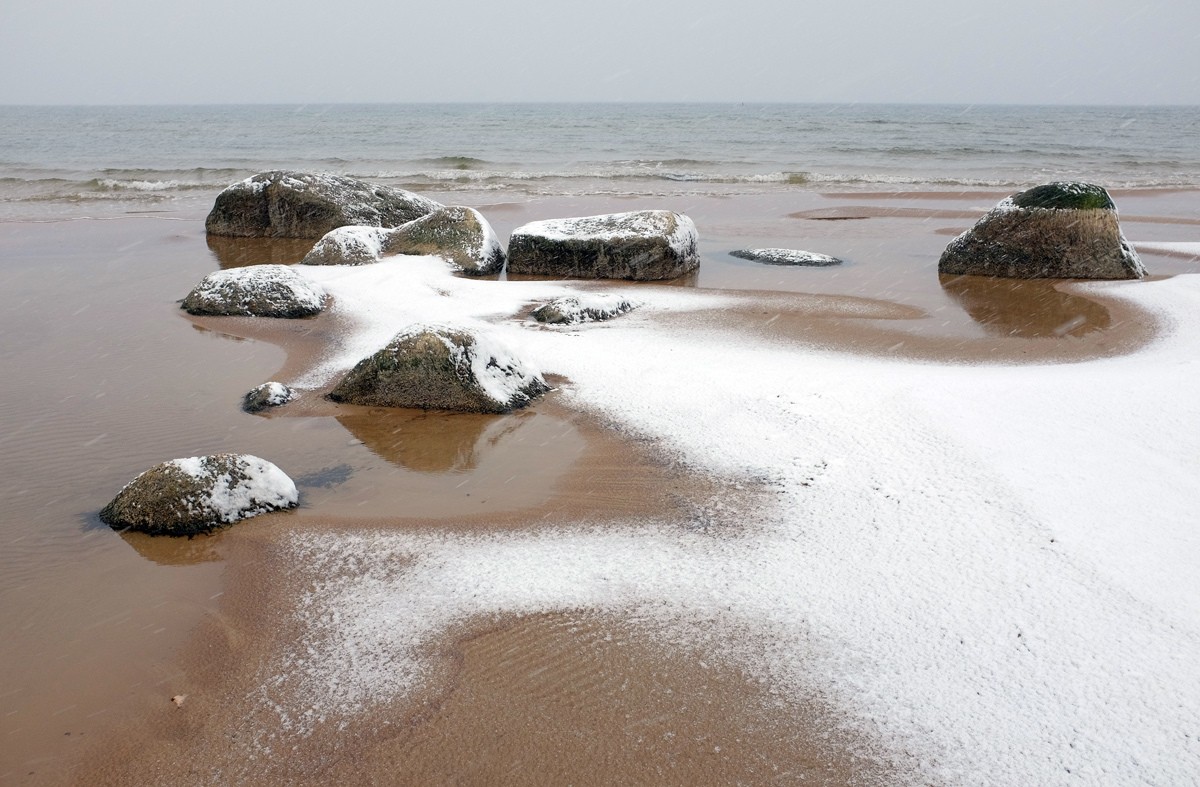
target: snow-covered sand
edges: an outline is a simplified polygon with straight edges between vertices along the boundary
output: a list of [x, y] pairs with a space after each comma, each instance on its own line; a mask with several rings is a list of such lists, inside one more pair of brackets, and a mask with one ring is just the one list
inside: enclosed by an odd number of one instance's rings
[[286, 721], [295, 726], [403, 697], [423, 678], [418, 649], [453, 624], [488, 615], [586, 608], [609, 612], [677, 643], [700, 646], [761, 676], [777, 691], [818, 690], [854, 725], [884, 743], [886, 757], [922, 784], [1190, 783], [1200, 771], [1200, 544], [1195, 507], [1200, 498], [1200, 366], [1195, 350], [1200, 324], [1200, 277], [1087, 286], [1155, 312], [1166, 329], [1156, 344], [1133, 356], [1056, 366], [939, 365], [837, 354], [804, 346], [764, 345], [726, 330], [672, 327], [672, 311], [722, 309], [736, 296], [658, 287], [639, 288], [640, 310], [611, 323], [550, 331], [514, 317], [529, 302], [574, 293], [571, 283], [471, 281], [452, 277], [444, 265], [428, 258], [398, 258], [362, 268], [309, 269], [355, 328], [299, 385], [316, 386], [378, 348], [408, 324], [433, 320], [492, 330], [546, 371], [569, 378], [560, 395], [655, 443], [697, 472], [772, 494], [770, 503], [722, 506], [703, 532], [660, 520], [472, 536], [425, 532], [295, 534], [287, 543], [315, 589], [297, 605], [308, 634], [276, 667], [289, 677], [272, 690]]

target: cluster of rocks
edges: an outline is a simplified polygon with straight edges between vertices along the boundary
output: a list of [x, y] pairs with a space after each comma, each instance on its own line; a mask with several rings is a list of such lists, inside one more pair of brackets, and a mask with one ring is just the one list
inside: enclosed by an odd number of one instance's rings
[[[319, 238], [302, 263], [309, 265], [356, 265], [373, 263], [390, 254], [438, 256], [466, 275], [490, 275], [507, 268], [513, 274], [595, 279], [662, 280], [684, 276], [699, 267], [696, 227], [686, 215], [658, 210], [532, 222], [512, 231], [507, 255], [487, 221], [473, 208], [443, 205], [400, 189], [370, 185], [345, 177], [278, 171], [259, 174], [221, 192], [205, 224], [209, 234], [230, 236]], [[948, 246], [938, 262], [941, 274], [1025, 278], [1139, 279], [1146, 271], [1119, 229], [1115, 206], [1104, 188], [1085, 183], [1051, 183], [1006, 198]], [[408, 328], [345, 374], [328, 396], [334, 401], [376, 406], [500, 414], [526, 405], [550, 389], [540, 372], [492, 337], [450, 326], [422, 325]], [[272, 463], [247, 455], [223, 454], [174, 460], [139, 474], [99, 515], [114, 528], [132, 528], [155, 534], [194, 535], [264, 512], [297, 505], [296, 485]], [[181, 303], [190, 314], [301, 318], [320, 312], [328, 298], [321, 288], [286, 265], [259, 265], [210, 273]], [[608, 293], [590, 293], [556, 299], [533, 310], [531, 318], [547, 325], [571, 325], [610, 319], [635, 309], [636, 302]], [[774, 265], [832, 266], [842, 260], [806, 250], [742, 249], [732, 255]], [[296, 395], [288, 386], [271, 381], [246, 394], [242, 408], [254, 413], [284, 404]]]

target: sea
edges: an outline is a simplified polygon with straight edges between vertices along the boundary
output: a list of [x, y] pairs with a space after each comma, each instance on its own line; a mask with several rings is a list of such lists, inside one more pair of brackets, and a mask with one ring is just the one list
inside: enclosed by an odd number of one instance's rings
[[1031, 106], [800, 104], [514, 104], [462, 104], [0, 107], [0, 221], [155, 210], [183, 210], [209, 203], [216, 190], [262, 170], [281, 168], [334, 172], [421, 192], [499, 192], [537, 197], [590, 194], [626, 195], [741, 194], [800, 189], [832, 190], [1018, 188], [1055, 180], [1084, 179], [1112, 188], [1200, 187], [1200, 106]]

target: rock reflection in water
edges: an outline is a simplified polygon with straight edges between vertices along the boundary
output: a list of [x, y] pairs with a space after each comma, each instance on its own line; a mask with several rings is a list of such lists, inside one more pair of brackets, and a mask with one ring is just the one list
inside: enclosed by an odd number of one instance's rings
[[242, 267], [259, 264], [297, 264], [312, 249], [315, 239], [275, 238], [244, 238], [207, 235], [207, 246], [216, 258], [221, 269]]
[[372, 452], [390, 462], [415, 471], [430, 473], [461, 472], [475, 469], [484, 453], [492, 449], [537, 418], [537, 413], [526, 411], [501, 416], [491, 415], [432, 413], [416, 410], [393, 408], [373, 408], [368, 411], [339, 415], [336, 419]]
[[221, 531], [206, 535], [202, 534], [192, 537], [154, 536], [132, 531], [122, 531], [119, 536], [143, 557], [158, 565], [171, 566], [191, 565], [222, 560], [223, 556], [218, 549], [221, 539]]
[[1026, 338], [1080, 337], [1110, 327], [1112, 317], [1103, 305], [1081, 296], [1060, 291], [1055, 280], [1000, 279], [995, 277], [940, 275], [941, 286], [966, 312], [990, 334]]

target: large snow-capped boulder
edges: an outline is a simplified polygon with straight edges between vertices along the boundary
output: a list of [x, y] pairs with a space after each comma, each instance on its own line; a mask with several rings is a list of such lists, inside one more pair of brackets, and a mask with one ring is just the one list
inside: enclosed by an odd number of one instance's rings
[[541, 323], [567, 325], [608, 320], [626, 313], [636, 308], [637, 303], [621, 296], [608, 293], [589, 293], [557, 298], [534, 309], [529, 316]]
[[206, 219], [206, 229], [209, 234], [243, 237], [276, 237], [319, 238], [338, 226], [353, 225], [395, 227], [430, 213], [442, 205], [425, 197], [397, 188], [372, 184], [339, 175], [276, 170], [261, 173], [228, 187], [217, 196], [214, 206]]
[[227, 316], [239, 315], [284, 318], [297, 318], [310, 316], [322, 311], [326, 295], [324, 289], [285, 265], [259, 265], [213, 272], [207, 276], [185, 297], [180, 306], [191, 314]]
[[697, 250], [698, 236], [694, 223], [685, 215], [663, 210], [648, 210], [635, 212], [532, 222], [514, 230], [510, 238], [508, 269], [510, 273], [579, 278], [598, 278], [648, 280], [672, 279], [695, 270], [700, 265]]
[[157, 535], [190, 535], [206, 532], [269, 511], [293, 508], [298, 504], [298, 492], [292, 480], [274, 464], [253, 455], [224, 454], [176, 459], [156, 466], [142, 473], [123, 488], [99, 514], [102, 521], [117, 529], [131, 529]]
[[445, 326], [415, 326], [395, 336], [387, 346], [360, 362], [341, 379], [329, 396], [335, 401], [372, 406], [399, 407], [485, 413], [502, 413], [523, 407], [550, 388], [538, 370], [515, 356], [507, 346], [491, 337]]
[[469, 207], [453, 206], [442, 208], [391, 231], [384, 242], [383, 254], [431, 255], [443, 258], [459, 271], [473, 275], [486, 275], [498, 273], [504, 268], [505, 255], [498, 238], [488, 222], [479, 212]]
[[1004, 199], [972, 227], [949, 244], [939, 260], [939, 273], [1024, 278], [1134, 279], [1143, 277], [1145, 269], [1138, 256], [1120, 231], [1115, 205], [1105, 189], [1097, 185], [1075, 182], [1061, 182], [1041, 185]]
[[730, 252], [732, 256], [748, 260], [767, 264], [789, 266], [826, 267], [842, 264], [843, 260], [828, 255], [802, 250], [778, 248], [754, 248], [737, 250]]
[[382, 254], [384, 242], [393, 229], [388, 228], [351, 225], [336, 228], [323, 235], [300, 262], [306, 265], [360, 265], [376, 262]]

